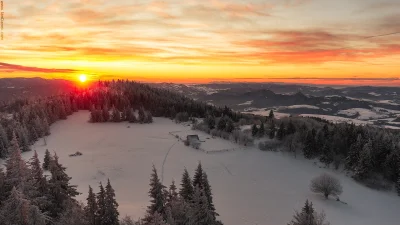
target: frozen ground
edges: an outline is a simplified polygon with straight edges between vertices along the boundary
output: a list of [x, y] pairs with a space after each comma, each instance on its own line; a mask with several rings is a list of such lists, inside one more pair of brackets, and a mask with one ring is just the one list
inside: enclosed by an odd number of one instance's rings
[[[80, 192], [79, 200], [85, 200], [89, 184], [98, 192], [98, 182], [105, 182], [108, 177], [115, 188], [121, 216], [128, 214], [135, 218], [143, 216], [149, 201], [148, 194], [151, 165], [155, 164], [166, 186], [174, 179], [179, 183], [185, 166], [192, 176], [197, 163], [201, 161], [205, 170], [208, 174], [212, 186], [216, 208], [220, 214], [220, 219], [227, 225], [284, 225], [290, 221], [295, 209], [300, 210], [306, 199], [312, 200], [318, 211], [324, 210], [331, 225], [399, 225], [400, 198], [393, 193], [374, 191], [356, 183], [351, 179], [342, 174], [335, 174], [342, 181], [344, 192], [340, 199], [348, 203], [347, 205], [331, 200], [327, 201], [309, 191], [309, 183], [310, 179], [328, 170], [319, 168], [310, 161], [295, 159], [291, 156], [278, 153], [260, 151], [252, 148], [222, 153], [208, 154], [185, 146], [168, 132], [175, 131], [189, 132], [190, 127], [177, 124], [167, 119], [154, 118], [155, 123], [147, 125], [122, 123], [91, 124], [86, 122], [89, 116], [87, 112], [78, 112], [64, 121], [58, 122], [51, 127], [52, 134], [47, 138], [47, 146], [43, 146], [43, 142], [39, 141], [34, 147], [42, 159], [46, 148], [57, 151], [61, 163], [67, 167], [67, 172], [72, 178], [72, 184], [77, 184]], [[67, 155], [79, 151], [84, 155], [77, 157], [71, 157]], [[24, 158], [31, 158], [32, 152], [24, 153]], [[218, 145], [225, 146], [222, 140]]]

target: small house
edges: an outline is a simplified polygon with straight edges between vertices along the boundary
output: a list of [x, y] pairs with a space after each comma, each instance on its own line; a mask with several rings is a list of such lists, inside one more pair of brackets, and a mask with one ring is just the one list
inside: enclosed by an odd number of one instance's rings
[[186, 141], [187, 145], [189, 145], [197, 149], [199, 148], [200, 144], [201, 143], [199, 138], [198, 135], [187, 135]]

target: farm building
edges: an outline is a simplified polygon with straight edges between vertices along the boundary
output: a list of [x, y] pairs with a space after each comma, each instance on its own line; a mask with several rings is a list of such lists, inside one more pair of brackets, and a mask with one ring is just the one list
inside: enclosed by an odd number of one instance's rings
[[187, 145], [189, 145], [197, 149], [199, 148], [201, 143], [200, 142], [199, 136], [197, 135], [187, 135], [186, 141]]

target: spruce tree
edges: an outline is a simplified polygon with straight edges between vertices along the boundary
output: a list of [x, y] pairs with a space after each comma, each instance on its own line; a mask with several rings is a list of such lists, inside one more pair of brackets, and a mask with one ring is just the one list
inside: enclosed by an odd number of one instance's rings
[[15, 133], [14, 132], [10, 147], [10, 155], [5, 164], [6, 170], [5, 184], [7, 192], [11, 191], [13, 187], [17, 188], [24, 191], [24, 194], [27, 194], [27, 190], [31, 188], [30, 184], [28, 184], [28, 180], [30, 171], [25, 161], [22, 159], [21, 152]]
[[305, 158], [310, 159], [314, 157], [316, 151], [315, 146], [315, 136], [312, 134], [315, 134], [311, 131], [310, 130], [307, 134], [305, 141], [303, 150], [304, 156]]
[[399, 176], [396, 183], [396, 190], [398, 195], [400, 196], [400, 174]]
[[269, 137], [270, 139], [274, 139], [276, 130], [274, 121], [272, 119], [270, 124], [269, 131]]
[[203, 188], [204, 181], [203, 176], [204, 172], [202, 168], [201, 162], [199, 162], [198, 166], [195, 172], [193, 179], [193, 187], [196, 187]]
[[48, 183], [49, 183], [49, 193], [51, 197], [51, 206], [50, 211], [52, 217], [58, 217], [65, 209], [65, 203], [70, 200], [74, 197], [79, 194], [76, 189], [76, 186], [69, 183], [71, 179], [66, 173], [66, 168], [61, 165], [58, 160], [58, 156], [55, 154], [52, 160], [51, 160], [49, 169], [51, 174], [51, 178]]
[[57, 225], [88, 225], [88, 224], [85, 219], [85, 215], [84, 210], [82, 205], [77, 203], [77, 202], [70, 200], [68, 200], [66, 204], [65, 210], [61, 213], [60, 217], [56, 223], [54, 224]]
[[113, 107], [112, 112], [111, 118], [112, 122], [121, 122], [121, 115], [119, 111], [116, 107]]
[[48, 207], [49, 203], [48, 196], [49, 198], [48, 191], [48, 184], [43, 172], [36, 150], [35, 149], [33, 157], [29, 160], [30, 170], [29, 182], [33, 185], [33, 189], [29, 196], [31, 199], [33, 204], [38, 205], [39, 209], [44, 210]]
[[288, 225], [329, 225], [329, 223], [325, 221], [325, 214], [323, 213], [319, 213], [321, 214], [316, 213], [311, 202], [309, 204], [308, 200], [307, 200], [301, 212], [296, 212], [293, 219]]
[[177, 186], [176, 188], [175, 181], [173, 180], [169, 188], [168, 192], [167, 199], [166, 198], [167, 205], [171, 205], [171, 204], [173, 201], [177, 201], [178, 199]]
[[258, 128], [256, 124], [253, 124], [252, 127], [251, 132], [252, 130], [252, 136], [255, 137], [258, 133]]
[[268, 118], [271, 120], [275, 118], [273, 110], [270, 110], [270, 112]]
[[89, 187], [89, 191], [87, 199], [87, 204], [84, 209], [85, 217], [85, 219], [88, 225], [97, 225], [97, 221], [96, 214], [98, 209], [96, 199], [96, 197], [90, 185]]
[[52, 159], [51, 155], [48, 149], [46, 149], [44, 157], [43, 165], [43, 169], [45, 170], [49, 170], [49, 166]]
[[233, 133], [231, 132], [235, 129], [234, 124], [230, 118], [227, 123], [227, 125], [225, 131], [229, 133]]
[[143, 108], [144, 107], [140, 107], [138, 113], [138, 117], [139, 117], [138, 119], [140, 123], [144, 123], [146, 118], [144, 117], [146, 117], [145, 112]]
[[104, 122], [108, 122], [110, 119], [110, 115], [109, 110], [107, 106], [108, 105], [104, 105], [102, 110], [102, 114], [103, 120]]
[[2, 205], [2, 201], [4, 201], [6, 196], [5, 195], [5, 174], [3, 170], [4, 169], [0, 167], [0, 206]]
[[213, 199], [211, 187], [208, 180], [207, 174], [204, 171], [203, 174], [203, 187], [204, 193], [206, 197], [208, 202], [209, 210], [213, 212], [215, 215], [215, 216], [219, 214], [215, 213], [215, 207], [213, 203]]
[[285, 136], [285, 126], [283, 122], [282, 121], [276, 135], [278, 140], [283, 140], [283, 139]]
[[106, 194], [103, 186], [101, 182], [100, 181], [99, 191], [97, 195], [97, 208], [96, 217], [97, 221], [96, 224], [99, 225], [108, 225], [104, 222], [106, 207]]
[[265, 127], [263, 122], [262, 122], [258, 131], [258, 135], [259, 137], [263, 137], [265, 133]]
[[191, 199], [192, 194], [193, 196], [193, 187], [191, 179], [189, 174], [186, 168], [185, 169], [183, 175], [182, 174], [181, 187], [179, 193], [182, 198], [186, 201], [189, 202]]
[[156, 212], [154, 214], [149, 217], [149, 222], [145, 224], [150, 225], [170, 225], [168, 224], [164, 221], [163, 217], [160, 213]]
[[150, 186], [149, 197], [151, 198], [150, 203], [151, 203], [147, 210], [147, 214], [145, 218], [145, 221], [149, 222], [152, 215], [156, 214], [157, 213], [161, 214], [165, 219], [165, 211], [166, 197], [165, 193], [166, 193], [165, 187], [161, 182], [158, 176], [157, 171], [154, 165], [153, 164], [153, 168], [150, 181]]
[[46, 225], [46, 218], [40, 211], [37, 206], [32, 205], [30, 201], [25, 197], [23, 193], [19, 191], [14, 187], [13, 188], [10, 195], [6, 201], [5, 201], [0, 210], [0, 220], [1, 218], [0, 225], [3, 221], [5, 225], [28, 225], [32, 224], [39, 225]]
[[137, 119], [134, 111], [132, 108], [129, 110], [128, 117], [128, 121], [131, 123], [136, 123], [137, 121]]
[[8, 155], [8, 144], [9, 146], [7, 135], [4, 129], [0, 123], [0, 158], [6, 158]]
[[288, 135], [293, 134], [296, 132], [296, 128], [293, 123], [291, 119], [288, 124], [287, 131], [287, 133]]
[[104, 215], [103, 222], [108, 225], [119, 225], [119, 218], [118, 220], [119, 215], [118, 208], [118, 204], [115, 198], [115, 192], [110, 183], [110, 182], [109, 178], [105, 189], [105, 210]]
[[370, 140], [365, 144], [364, 145], [362, 151], [361, 151], [359, 156], [360, 158], [356, 166], [355, 167], [355, 178], [363, 180], [361, 179], [363, 179], [367, 177], [370, 172], [373, 165], [372, 164], [372, 148], [373, 148], [372, 144], [372, 140]]
[[216, 222], [214, 212], [212, 212], [209, 208], [208, 202], [203, 190], [197, 186], [194, 189], [193, 200], [192, 200], [190, 209], [189, 216], [190, 219], [188, 224], [203, 225], [216, 225]]

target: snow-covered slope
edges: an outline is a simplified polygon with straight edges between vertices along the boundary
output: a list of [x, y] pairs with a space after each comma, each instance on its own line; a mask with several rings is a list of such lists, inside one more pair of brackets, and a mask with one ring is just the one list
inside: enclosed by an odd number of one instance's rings
[[[51, 127], [52, 134], [47, 138], [47, 146], [43, 146], [43, 142], [39, 141], [33, 148], [37, 150], [42, 160], [46, 148], [52, 151], [57, 151], [61, 163], [68, 167], [67, 172], [72, 178], [71, 183], [79, 185], [78, 190], [83, 193], [78, 198], [83, 201], [87, 197], [88, 185], [92, 186], [97, 193], [99, 181], [105, 182], [108, 177], [115, 189], [121, 215], [130, 215], [136, 218], [143, 216], [149, 201], [148, 194], [149, 180], [153, 163], [167, 186], [174, 178], [179, 184], [184, 167], [188, 169], [192, 175], [197, 163], [201, 161], [211, 183], [216, 207], [225, 225], [279, 225], [286, 224], [290, 221], [295, 210], [300, 210], [306, 199], [311, 200], [318, 211], [324, 210], [329, 221], [334, 225], [398, 225], [399, 218], [400, 198], [393, 193], [387, 193], [371, 190], [355, 182], [350, 178], [332, 171], [315, 166], [311, 161], [296, 159], [289, 155], [270, 152], [263, 152], [253, 148], [220, 153], [209, 154], [184, 146], [182, 142], [178, 142], [168, 151], [177, 139], [168, 132], [175, 131], [190, 132], [190, 127], [176, 124], [170, 120], [162, 118], [154, 118], [155, 124], [135, 124], [121, 123], [91, 124], [86, 122], [89, 116], [87, 112], [78, 112], [64, 121], [58, 122]], [[325, 201], [322, 196], [316, 195], [309, 191], [309, 180], [325, 171], [333, 173], [342, 181], [344, 191], [341, 197], [348, 205], [331, 200]], [[77, 157], [71, 157], [67, 155], [79, 151], [84, 155]], [[223, 140], [214, 139], [220, 147], [225, 145]], [[33, 152], [24, 153], [24, 158], [30, 158]]]

